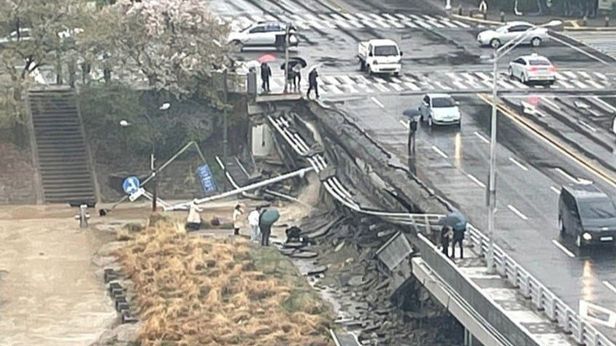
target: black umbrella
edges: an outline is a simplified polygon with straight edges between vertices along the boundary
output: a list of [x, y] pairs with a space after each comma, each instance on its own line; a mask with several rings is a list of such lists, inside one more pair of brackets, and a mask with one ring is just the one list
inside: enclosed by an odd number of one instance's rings
[[462, 230], [466, 229], [467, 221], [468, 223], [466, 216], [464, 215], [460, 212], [456, 210], [455, 210], [439, 220], [438, 223], [440, 225], [446, 225], [450, 226], [455, 229], [462, 229]]
[[[289, 65], [292, 69], [295, 65], [299, 65], [303, 68], [305, 68], [307, 66], [307, 62], [302, 58], [298, 57], [293, 57], [289, 58]], [[280, 68], [283, 70], [284, 70], [285, 66], [286, 63], [282, 63]]]
[[408, 110], [403, 111], [403, 115], [404, 115], [410, 118], [412, 117], [416, 117], [420, 116], [420, 112], [418, 109], [412, 108], [410, 109], [406, 109]]

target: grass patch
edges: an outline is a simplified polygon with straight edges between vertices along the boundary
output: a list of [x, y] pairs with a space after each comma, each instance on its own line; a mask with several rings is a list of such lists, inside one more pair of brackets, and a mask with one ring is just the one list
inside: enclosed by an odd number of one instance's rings
[[139, 342], [144, 345], [276, 345], [280, 344], [301, 345], [331, 345], [328, 332], [332, 317], [329, 307], [323, 303], [290, 261], [272, 248], [257, 247], [242, 238], [221, 239], [189, 237], [181, 226], [165, 218], [154, 221], [118, 252], [124, 270], [134, 283], [134, 302], [144, 326], [139, 333]]

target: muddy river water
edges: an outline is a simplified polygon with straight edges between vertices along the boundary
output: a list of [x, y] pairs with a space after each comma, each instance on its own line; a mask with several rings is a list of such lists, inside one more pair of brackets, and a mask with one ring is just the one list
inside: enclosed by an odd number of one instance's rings
[[61, 212], [35, 207], [23, 207], [19, 209], [0, 209], [0, 345], [88, 345], [96, 340], [101, 332], [117, 317], [107, 296], [102, 280], [95, 275], [96, 267], [91, 263], [92, 256], [103, 242], [99, 232], [79, 230], [77, 221], [71, 219], [70, 210], [65, 209]]

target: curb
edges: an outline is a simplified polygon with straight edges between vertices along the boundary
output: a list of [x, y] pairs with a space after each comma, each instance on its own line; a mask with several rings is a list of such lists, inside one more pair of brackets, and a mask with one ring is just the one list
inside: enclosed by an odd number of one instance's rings
[[[592, 31], [601, 32], [616, 32], [616, 26], [612, 27], [600, 27], [578, 26], [564, 26], [562, 30], [569, 31], [573, 31], [594, 32]], [[450, 14], [450, 17], [460, 20], [476, 23], [482, 24], [493, 25], [503, 25], [508, 21], [504, 22], [490, 20], [485, 20], [480, 18], [476, 18], [467, 16], [454, 14]]]

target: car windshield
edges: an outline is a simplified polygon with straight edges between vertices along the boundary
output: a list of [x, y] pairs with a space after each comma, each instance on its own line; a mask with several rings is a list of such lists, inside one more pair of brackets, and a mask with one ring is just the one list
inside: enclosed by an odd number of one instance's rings
[[455, 105], [455, 101], [450, 97], [440, 97], [436, 98], [433, 98], [432, 103], [432, 107], [435, 108], [441, 108], [454, 107]]
[[610, 200], [603, 199], [601, 200], [597, 200], [583, 201], [579, 203], [580, 214], [582, 218], [593, 219], [597, 219], [616, 218], [616, 209], [613, 204]]
[[542, 59], [533, 59], [529, 60], [529, 65], [534, 66], [551, 66], [551, 64], [549, 61]]
[[396, 46], [391, 45], [389, 46], [378, 46], [374, 48], [374, 52], [375, 56], [397, 56], [398, 54], [398, 50]]

